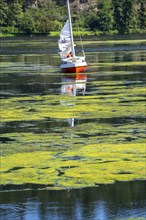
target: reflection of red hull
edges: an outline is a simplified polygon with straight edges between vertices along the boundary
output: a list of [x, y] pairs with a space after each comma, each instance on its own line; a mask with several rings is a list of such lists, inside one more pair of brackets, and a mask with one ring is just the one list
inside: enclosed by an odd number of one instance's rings
[[76, 80], [87, 80], [87, 75], [85, 74], [76, 74], [75, 77]]
[[87, 75], [82, 73], [81, 74], [79, 73], [66, 73], [64, 76], [68, 79], [73, 79], [77, 81], [82, 80], [80, 81], [84, 80], [87, 80]]
[[79, 73], [84, 72], [87, 68], [87, 66], [75, 66], [77, 67], [72, 67], [62, 68], [62, 72], [67, 73]]

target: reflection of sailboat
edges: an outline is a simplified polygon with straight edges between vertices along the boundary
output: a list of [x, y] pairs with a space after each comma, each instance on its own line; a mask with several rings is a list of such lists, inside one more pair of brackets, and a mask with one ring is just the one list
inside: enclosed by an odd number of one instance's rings
[[85, 74], [78, 74], [80, 73], [72, 75], [67, 75], [63, 77], [62, 77], [61, 94], [66, 94], [75, 96], [78, 95], [82, 94], [83, 95], [85, 94], [86, 88], [87, 75]]
[[72, 30], [72, 26], [70, 10], [69, 0], [67, 0], [68, 12], [68, 19], [65, 24], [61, 32], [60, 37], [58, 44], [60, 50], [61, 62], [61, 68], [63, 72], [68, 73], [78, 73], [83, 72], [86, 70], [87, 66], [87, 64], [85, 60], [85, 55], [83, 50], [83, 57], [76, 56], [74, 45], [75, 47]]
[[[81, 74], [77, 73], [72, 75], [70, 74], [63, 76], [61, 82], [62, 82], [61, 87], [61, 94], [65, 94], [73, 96], [81, 95], [85, 95], [86, 89], [87, 75], [85, 74]], [[63, 105], [70, 106], [75, 105], [75, 104], [72, 99], [71, 101], [67, 100], [68, 101], [62, 101], [61, 104]], [[67, 119], [69, 126], [74, 127], [75, 119], [73, 118], [69, 118], [71, 119]]]

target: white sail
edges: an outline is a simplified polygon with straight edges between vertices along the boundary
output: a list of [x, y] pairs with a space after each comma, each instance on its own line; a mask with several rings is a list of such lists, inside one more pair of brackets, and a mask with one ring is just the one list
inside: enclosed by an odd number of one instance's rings
[[73, 39], [72, 25], [70, 9], [69, 0], [67, 0], [68, 15], [68, 19], [61, 31], [60, 36], [60, 40], [59, 38], [58, 44], [60, 52], [61, 60], [61, 66], [60, 66], [62, 71], [68, 73], [78, 73], [83, 72], [86, 70], [87, 66], [87, 64], [85, 60], [85, 55], [82, 57], [76, 56], [75, 50], [74, 37]]
[[64, 26], [61, 31], [60, 36], [60, 40], [59, 38], [58, 44], [60, 51], [61, 58], [62, 57], [64, 57], [68, 55], [71, 51], [71, 40], [70, 27], [69, 20], [67, 20]]

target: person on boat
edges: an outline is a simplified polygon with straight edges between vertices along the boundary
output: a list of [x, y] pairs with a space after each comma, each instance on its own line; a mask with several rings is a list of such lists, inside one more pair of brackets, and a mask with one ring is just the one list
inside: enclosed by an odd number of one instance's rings
[[72, 52], [71, 52], [67, 55], [67, 59], [68, 58], [72, 57]]

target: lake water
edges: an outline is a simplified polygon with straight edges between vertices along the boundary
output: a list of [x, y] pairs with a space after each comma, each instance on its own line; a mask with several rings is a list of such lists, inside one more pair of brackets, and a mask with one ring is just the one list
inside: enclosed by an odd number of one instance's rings
[[133, 218], [145, 219], [146, 215], [146, 201], [144, 193], [143, 193], [146, 189], [146, 183], [142, 181], [133, 181], [135, 182], [122, 183], [120, 182], [113, 185], [101, 186], [98, 188], [86, 188], [81, 190], [55, 191], [40, 191], [33, 189], [25, 191], [14, 191], [4, 192], [0, 194], [2, 199], [1, 203], [1, 219], [5, 220], [9, 219], [13, 219], [17, 220], [21, 219], [48, 220], [56, 219], [55, 220], [96, 220], [121, 219], [125, 220], [126, 219]]
[[[73, 76], [62, 74], [59, 67], [60, 63], [57, 46], [57, 38], [9, 38], [1, 40], [0, 56], [1, 66], [0, 76], [1, 78], [1, 102], [5, 112], [2, 118], [0, 130], [2, 135], [0, 140], [2, 148], [1, 152], [3, 156], [19, 153], [38, 151], [54, 150], [55, 154], [58, 155], [65, 152], [69, 149], [79, 148], [87, 144], [121, 144], [144, 143], [145, 133], [145, 118], [142, 110], [145, 99], [144, 88], [145, 84], [146, 62], [146, 36], [142, 35], [132, 35], [130, 36], [117, 36], [87, 37], [83, 38], [84, 45], [88, 67], [87, 72], [77, 76]], [[138, 181], [117, 181], [113, 184], [105, 185], [97, 183], [95, 188], [90, 182], [89, 187], [76, 187], [76, 190], [72, 185], [65, 190], [63, 183], [59, 190], [47, 189], [43, 190], [44, 186], [40, 187], [36, 184], [26, 183], [14, 184], [8, 183], [1, 186], [0, 199], [1, 205], [1, 219], [6, 220], [13, 219], [17, 220], [22, 219], [76, 220], [93, 220], [122, 219], [135, 218], [146, 219], [146, 182], [143, 177], [139, 178], [137, 176]], [[24, 167], [14, 166], [5, 171], [6, 174], [18, 172]], [[83, 100], [85, 110], [77, 109], [72, 113], [70, 109], [80, 104]], [[62, 116], [54, 112], [64, 108], [70, 110], [66, 112], [70, 115]], [[76, 155], [69, 159], [79, 163], [82, 159], [81, 155]], [[91, 97], [97, 102], [92, 104], [93, 110], [90, 111], [89, 99]], [[81, 47], [77, 38], [77, 51], [80, 55]], [[94, 111], [96, 104], [102, 105], [98, 112]], [[60, 170], [58, 175], [60, 179], [64, 175], [64, 171]], [[58, 187], [60, 184], [53, 180], [53, 186]], [[72, 97], [80, 97], [77, 101]], [[139, 154], [143, 161], [144, 155]], [[115, 107], [112, 110], [110, 103]], [[30, 138], [30, 134], [36, 135]], [[50, 101], [45, 101], [50, 97]], [[102, 106], [105, 99], [104, 108]], [[53, 113], [49, 110], [53, 108]], [[116, 106], [114, 102], [119, 103]], [[43, 138], [38, 135], [44, 135]], [[136, 113], [136, 108], [139, 108]]]

